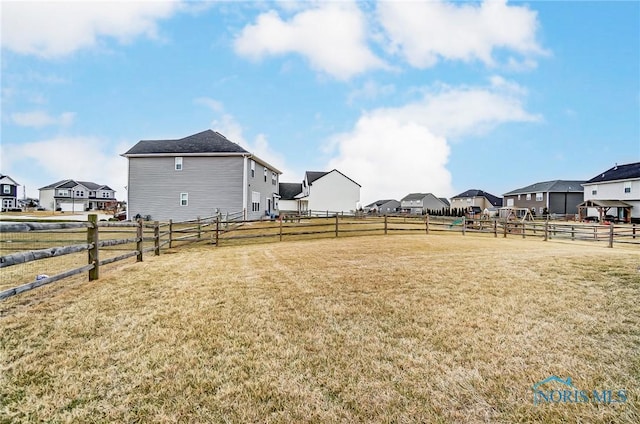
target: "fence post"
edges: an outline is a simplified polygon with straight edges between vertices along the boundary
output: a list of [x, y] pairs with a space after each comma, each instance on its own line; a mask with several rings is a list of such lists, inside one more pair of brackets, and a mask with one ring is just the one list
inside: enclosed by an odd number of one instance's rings
[[506, 238], [507, 236], [507, 228], [508, 222], [505, 218], [503, 225], [503, 238]]
[[572, 224], [571, 229], [571, 239], [572, 241], [575, 240], [575, 228]]
[[494, 219], [493, 224], [494, 237], [497, 238], [497, 219]]
[[338, 237], [339, 228], [338, 219], [338, 215], [336, 212], [335, 219], [335, 237]]
[[466, 235], [466, 217], [464, 216], [462, 216], [462, 234], [463, 236]]
[[144, 220], [140, 219], [138, 221], [138, 225], [136, 229], [137, 244], [136, 248], [137, 252], [137, 262], [139, 262], [143, 261], [143, 221]]
[[160, 254], [160, 236], [159, 225], [159, 221], [155, 221], [154, 224], [154, 239], [155, 247], [154, 252], [155, 256], [159, 256]]
[[279, 220], [279, 241], [282, 241], [283, 229], [283, 219], [282, 215], [280, 215]]
[[200, 240], [201, 240], [201, 220], [199, 216], [197, 218], [197, 239]]
[[634, 240], [636, 237], [636, 224], [632, 224], [632, 236]]
[[384, 216], [384, 234], [387, 235], [388, 231], [388, 218], [386, 214]]
[[614, 225], [615, 224], [611, 223], [609, 229], [609, 241], [608, 246], [609, 248], [613, 248], [614, 232]]
[[169, 248], [172, 248], [172, 243], [173, 239], [172, 234], [173, 236], [173, 222], [170, 218], [169, 223]]
[[549, 234], [549, 230], [548, 225], [549, 225], [548, 218], [545, 222], [544, 231], [544, 241], [548, 241]]
[[90, 214], [88, 217], [89, 224], [87, 228], [87, 243], [93, 246], [88, 250], [88, 264], [93, 264], [94, 266], [89, 272], [89, 281], [93, 281], [99, 279], [99, 249], [98, 245], [99, 241], [99, 232], [97, 214]]
[[216, 217], [216, 221], [215, 238], [215, 243], [216, 247], [219, 247], [219, 227], [220, 221], [219, 217]]
[[522, 223], [522, 237], [523, 239], [526, 238], [526, 223], [524, 220]]
[[426, 234], [428, 235], [430, 230], [429, 225], [430, 221], [429, 223], [429, 216], [427, 213], [426, 218]]

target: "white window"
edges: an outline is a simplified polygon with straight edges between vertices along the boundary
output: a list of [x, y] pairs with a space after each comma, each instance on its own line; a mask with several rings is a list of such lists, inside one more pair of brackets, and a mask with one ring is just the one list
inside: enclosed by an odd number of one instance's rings
[[255, 177], [255, 161], [251, 160], [250, 164], [251, 168], [251, 176], [252, 178]]
[[471, 198], [467, 198], [467, 203], [471, 203], [472, 199]]
[[188, 193], [180, 193], [180, 205], [183, 206], [187, 206], [188, 204]]
[[521, 196], [519, 193], [517, 198], [519, 199], [517, 200], [521, 200]]
[[267, 182], [267, 169], [265, 166], [264, 171], [264, 182]]
[[252, 194], [252, 210], [253, 212], [257, 212], [260, 211], [260, 196], [261, 198], [260, 192], [257, 192], [253, 191]]
[[3, 194], [10, 194], [11, 192], [11, 187], [8, 185], [4, 185], [3, 188]]
[[64, 189], [62, 190], [58, 190], [58, 196], [69, 196], [69, 194], [68, 190]]
[[110, 193], [106, 192], [103, 192], [102, 195], [103, 198], [110, 198]]
[[75, 192], [75, 196], [78, 197], [82, 197], [84, 196], [84, 192], [80, 190], [76, 190]]
[[526, 195], [526, 200], [531, 200], [531, 195], [532, 194], [528, 193]]
[[512, 198], [508, 198], [507, 201], [507, 206], [509, 207], [513, 207], [514, 205], [514, 199]]
[[631, 182], [625, 182], [624, 185], [624, 193], [631, 193]]
[[277, 174], [274, 172], [272, 172], [272, 185], [276, 185], [277, 181]]
[[543, 201], [543, 193], [536, 193], [536, 201]]
[[181, 157], [175, 157], [175, 170], [180, 171], [183, 169], [183, 158]]

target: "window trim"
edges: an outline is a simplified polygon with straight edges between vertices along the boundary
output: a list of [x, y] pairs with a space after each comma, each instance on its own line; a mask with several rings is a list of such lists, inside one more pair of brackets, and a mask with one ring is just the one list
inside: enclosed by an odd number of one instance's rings
[[183, 157], [175, 157], [174, 164], [174, 170], [178, 171], [182, 171], [184, 167], [183, 164]]
[[179, 200], [179, 205], [182, 206], [188, 206], [188, 193], [186, 192], [182, 192], [184, 193], [180, 193]]
[[3, 185], [3, 194], [11, 194], [11, 186], [9, 185]]

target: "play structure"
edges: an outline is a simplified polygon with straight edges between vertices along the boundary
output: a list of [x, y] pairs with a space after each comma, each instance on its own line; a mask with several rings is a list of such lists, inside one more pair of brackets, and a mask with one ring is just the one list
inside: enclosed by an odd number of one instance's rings
[[503, 219], [510, 220], [518, 220], [522, 222], [528, 221], [533, 221], [534, 219], [530, 209], [526, 208], [510, 207], [503, 207], [499, 209], [499, 217]]

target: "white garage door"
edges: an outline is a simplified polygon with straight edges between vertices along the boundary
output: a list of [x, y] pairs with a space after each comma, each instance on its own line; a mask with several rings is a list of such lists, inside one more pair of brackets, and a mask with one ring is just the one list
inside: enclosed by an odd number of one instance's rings
[[58, 205], [60, 206], [62, 211], [66, 212], [77, 211], [75, 212], [83, 210], [81, 204], [75, 204], [75, 208], [73, 203], [71, 202], [62, 202]]

